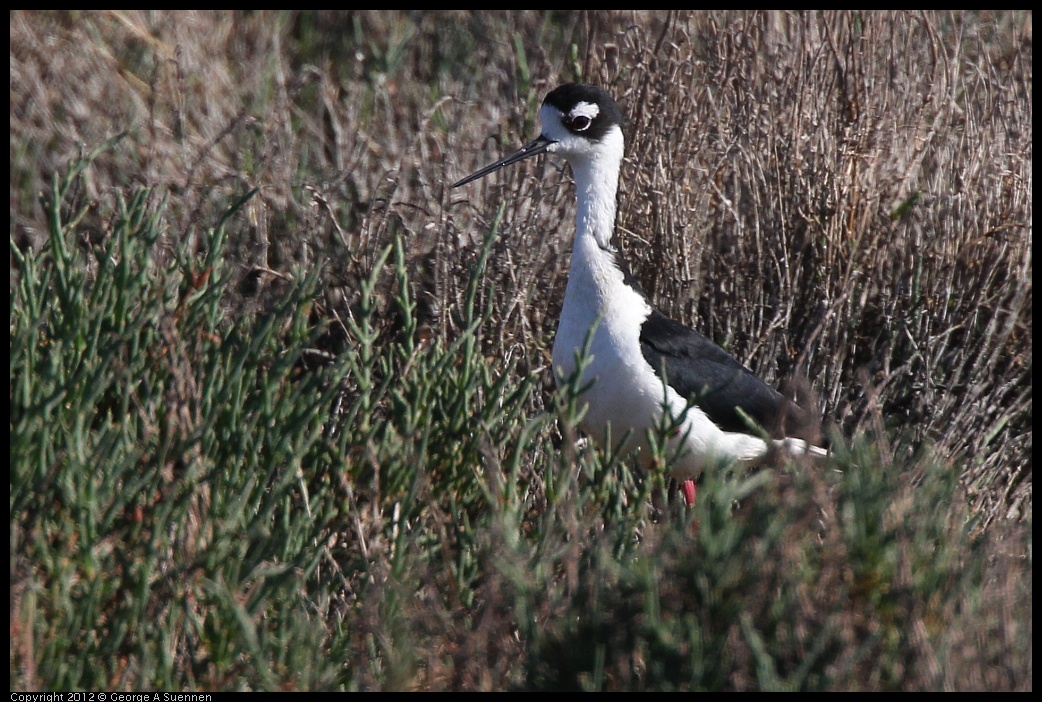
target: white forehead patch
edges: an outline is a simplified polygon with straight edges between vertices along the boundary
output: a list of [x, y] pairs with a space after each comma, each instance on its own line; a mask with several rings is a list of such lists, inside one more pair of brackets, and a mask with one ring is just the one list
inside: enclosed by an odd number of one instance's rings
[[596, 103], [580, 102], [570, 111], [570, 116], [575, 117], [581, 116], [586, 117], [592, 120], [599, 115], [600, 109]]

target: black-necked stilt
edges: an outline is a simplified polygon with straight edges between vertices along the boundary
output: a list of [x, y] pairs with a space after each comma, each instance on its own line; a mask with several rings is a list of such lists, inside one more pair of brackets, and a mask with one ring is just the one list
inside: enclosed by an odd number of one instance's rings
[[[694, 478], [706, 467], [719, 462], [757, 463], [773, 451], [824, 456], [827, 452], [798, 438], [784, 438], [785, 424], [802, 411], [701, 333], [667, 317], [655, 309], [624, 266], [614, 245], [617, 189], [624, 148], [621, 111], [612, 97], [598, 86], [565, 83], [549, 93], [540, 107], [541, 135], [512, 154], [455, 183], [453, 187], [464, 185], [506, 166], [545, 152], [560, 155], [570, 164], [577, 191], [576, 229], [570, 271], [553, 349], [554, 374], [560, 386], [577, 371], [577, 357], [593, 328], [588, 363], [583, 369], [582, 385], [590, 384], [581, 398], [589, 405], [581, 427], [603, 444], [609, 429], [616, 441], [626, 435], [626, 449], [636, 449], [643, 468], [649, 468], [648, 435], [661, 425], [665, 409], [680, 423], [672, 434], [670, 450], [678, 455], [671, 465], [674, 476], [681, 480], [688, 503], [694, 501]], [[669, 387], [663, 387], [662, 370]]]

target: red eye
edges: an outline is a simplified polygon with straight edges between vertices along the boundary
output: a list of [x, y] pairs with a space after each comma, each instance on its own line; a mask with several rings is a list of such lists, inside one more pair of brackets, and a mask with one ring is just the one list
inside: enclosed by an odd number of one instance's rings
[[570, 119], [569, 128], [575, 131], [583, 131], [589, 128], [592, 119], [584, 115], [578, 115]]

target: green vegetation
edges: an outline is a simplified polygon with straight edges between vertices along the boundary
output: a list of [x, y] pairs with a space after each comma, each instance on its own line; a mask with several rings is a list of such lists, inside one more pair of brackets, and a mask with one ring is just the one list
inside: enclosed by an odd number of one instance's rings
[[[250, 13], [14, 13], [11, 17], [11, 690], [504, 689], [1032, 689], [1031, 388], [1031, 13]], [[554, 390], [547, 359], [566, 274], [573, 191], [549, 159], [449, 192], [446, 184], [530, 137], [543, 92], [578, 75], [610, 87], [629, 115], [619, 223], [637, 276], [672, 315], [695, 324], [767, 378], [805, 377], [837, 443], [826, 467], [800, 464], [706, 474], [694, 509], [671, 497], [663, 473], [640, 475], [626, 457], [593, 450], [575, 429], [578, 387]]]

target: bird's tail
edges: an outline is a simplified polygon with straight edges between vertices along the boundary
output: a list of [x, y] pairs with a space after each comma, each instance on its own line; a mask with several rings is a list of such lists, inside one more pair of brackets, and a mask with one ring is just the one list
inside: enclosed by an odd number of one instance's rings
[[793, 438], [786, 438], [773, 441], [775, 448], [791, 456], [808, 456], [817, 459], [823, 459], [829, 456], [829, 450], [808, 443], [801, 439]]

